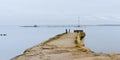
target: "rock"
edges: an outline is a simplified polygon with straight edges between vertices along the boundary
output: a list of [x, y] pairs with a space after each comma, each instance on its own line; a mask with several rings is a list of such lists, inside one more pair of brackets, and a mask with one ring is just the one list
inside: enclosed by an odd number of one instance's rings
[[[12, 60], [113, 60], [111, 59], [115, 60], [117, 59], [119, 60], [120, 56], [119, 54], [115, 55], [117, 54], [111, 54], [99, 53], [95, 53], [85, 46], [84, 42], [83, 41], [84, 36], [85, 38], [85, 33], [81, 30], [77, 30], [75, 31], [73, 32], [75, 33], [67, 33], [67, 34], [65, 33], [59, 34], [54, 37], [47, 40], [37, 45], [25, 50], [23, 53], [23, 54], [17, 56], [11, 59]], [[81, 38], [82, 36], [82, 40]]]

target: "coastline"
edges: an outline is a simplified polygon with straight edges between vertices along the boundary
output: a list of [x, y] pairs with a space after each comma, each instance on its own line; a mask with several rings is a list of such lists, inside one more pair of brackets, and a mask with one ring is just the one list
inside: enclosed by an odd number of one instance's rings
[[[45, 59], [52, 60], [119, 60], [120, 58], [120, 53], [98, 53], [94, 52], [85, 46], [83, 41], [80, 37], [82, 36], [83, 32], [80, 31], [80, 32], [65, 33], [59, 34], [54, 37], [47, 40], [39, 44], [28, 49], [23, 52], [24, 53], [20, 55], [15, 57], [16, 58], [10, 59], [13, 60], [47, 60]], [[65, 57], [65, 58], [62, 57], [66, 56]], [[75, 42], [76, 41], [78, 42]]]

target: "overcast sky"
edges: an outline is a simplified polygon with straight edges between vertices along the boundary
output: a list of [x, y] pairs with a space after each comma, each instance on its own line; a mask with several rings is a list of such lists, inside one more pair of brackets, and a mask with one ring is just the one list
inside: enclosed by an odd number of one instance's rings
[[111, 23], [115, 24], [119, 24], [120, 22], [120, 0], [0, 0], [0, 25], [31, 25], [36, 24], [40, 25], [47, 24], [54, 24], [52, 25], [59, 24], [76, 24], [78, 20], [78, 15], [80, 18], [80, 23], [83, 24], [111, 24]]

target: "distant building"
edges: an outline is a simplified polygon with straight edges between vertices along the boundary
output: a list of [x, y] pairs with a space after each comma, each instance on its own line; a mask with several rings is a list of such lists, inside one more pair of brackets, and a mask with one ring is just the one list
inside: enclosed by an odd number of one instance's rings
[[36, 25], [32, 26], [35, 27], [39, 27]]

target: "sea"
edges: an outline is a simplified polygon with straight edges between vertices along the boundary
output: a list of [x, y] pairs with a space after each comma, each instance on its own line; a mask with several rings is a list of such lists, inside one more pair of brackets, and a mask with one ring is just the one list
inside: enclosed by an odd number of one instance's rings
[[84, 39], [85, 46], [92, 50], [92, 51], [97, 52], [102, 52], [106, 53], [113, 52], [120, 52], [120, 47], [119, 49], [120, 43], [120, 26], [88, 26], [72, 27], [68, 26], [70, 27], [29, 27], [13, 26], [0, 26], [0, 60], [9, 60], [14, 57], [21, 54], [27, 49], [40, 43], [41, 42], [46, 40], [58, 34], [63, 33], [64, 33], [66, 29], [70, 29], [71, 33], [72, 32], [75, 30], [84, 30], [85, 34], [86, 32], [86, 37]]

